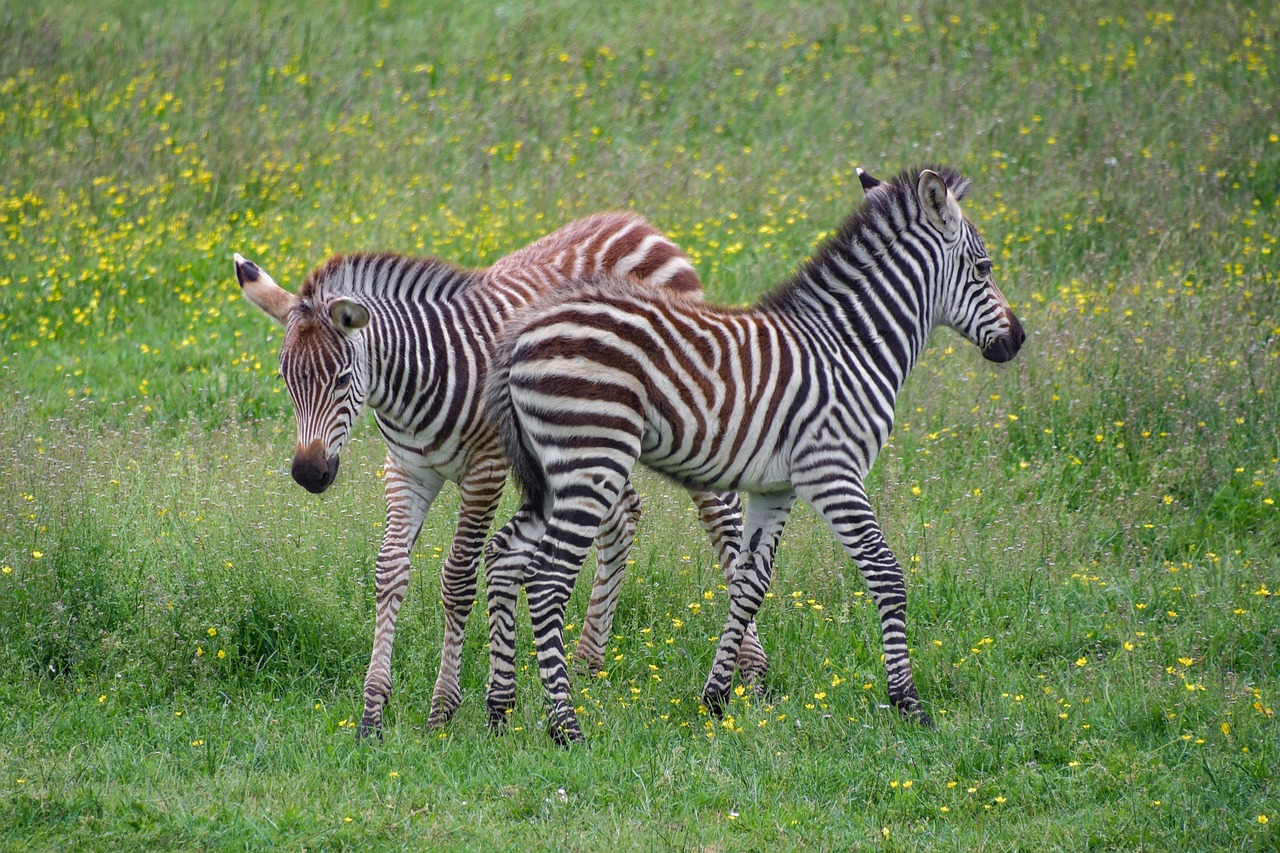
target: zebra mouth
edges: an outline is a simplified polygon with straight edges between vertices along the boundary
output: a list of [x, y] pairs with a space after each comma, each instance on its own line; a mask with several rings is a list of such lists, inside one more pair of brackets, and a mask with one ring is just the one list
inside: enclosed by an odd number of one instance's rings
[[291, 469], [292, 478], [308, 491], [314, 494], [320, 494], [327, 490], [335, 480], [339, 465], [338, 455], [326, 456], [321, 453], [309, 453], [304, 451], [295, 455]]
[[982, 349], [983, 357], [994, 363], [1004, 363], [1010, 361], [1016, 356], [1026, 339], [1026, 334], [1019, 320], [1010, 312], [1009, 316], [1010, 328], [1008, 332], [995, 339]]

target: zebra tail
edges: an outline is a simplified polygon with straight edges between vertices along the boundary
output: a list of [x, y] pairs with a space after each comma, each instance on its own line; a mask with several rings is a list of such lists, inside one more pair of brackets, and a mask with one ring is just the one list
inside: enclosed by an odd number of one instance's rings
[[488, 416], [497, 428], [507, 458], [527, 504], [541, 514], [546, 503], [548, 488], [545, 471], [536, 455], [531, 452], [523, 438], [523, 430], [514, 409], [509, 383], [511, 365], [521, 324], [515, 322], [507, 331], [495, 353], [494, 360], [486, 380], [485, 405]]

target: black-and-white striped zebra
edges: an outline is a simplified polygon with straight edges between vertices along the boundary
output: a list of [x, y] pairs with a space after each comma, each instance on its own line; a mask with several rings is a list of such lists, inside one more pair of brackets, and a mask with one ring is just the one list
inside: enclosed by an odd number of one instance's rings
[[690, 488], [734, 490], [746, 494], [745, 546], [729, 589], [729, 617], [702, 695], [707, 707], [719, 712], [728, 698], [734, 658], [766, 592], [780, 535], [796, 496], [806, 500], [824, 518], [865, 579], [879, 610], [890, 700], [906, 716], [930, 724], [913, 681], [907, 646], [903, 571], [882, 536], [864, 489], [864, 478], [892, 429], [895, 398], [937, 324], [953, 327], [996, 363], [1013, 359], [1026, 335], [992, 277], [992, 265], [982, 238], [958, 206], [971, 184], [952, 170], [915, 169], [884, 183], [862, 175], [867, 201], [792, 279], [767, 294], [752, 310], [733, 310], [666, 298], [638, 298], [591, 286], [533, 308], [512, 330], [490, 376], [487, 397], [526, 495], [526, 503], [494, 539], [509, 549], [490, 566], [491, 671], [488, 701], [491, 724], [501, 719], [514, 700], [514, 589], [522, 580], [527, 590], [539, 670], [550, 701], [550, 732], [563, 743], [583, 737], [572, 707], [561, 636], [565, 602], [601, 517], [617, 500], [637, 459]]
[[[311, 492], [323, 492], [335, 480], [340, 453], [362, 408], [371, 407], [388, 449], [384, 478], [388, 520], [376, 564], [377, 615], [359, 734], [380, 733], [383, 708], [391, 692], [390, 663], [397, 616], [408, 587], [411, 550], [430, 506], [446, 481], [457, 482], [462, 497], [457, 532], [441, 570], [441, 595], [446, 617], [440, 669], [433, 693], [429, 724], [444, 724], [460, 704], [459, 668], [465, 622], [475, 600], [479, 559], [503, 489], [508, 468], [497, 433], [482, 411], [482, 387], [503, 326], [532, 299], [585, 276], [612, 275], [617, 292], [663, 292], [674, 301], [701, 301], [701, 283], [681, 250], [640, 216], [625, 212], [599, 214], [571, 223], [482, 270], [465, 270], [443, 261], [386, 254], [338, 255], [310, 274], [297, 296], [279, 287], [260, 267], [236, 254], [235, 268], [244, 296], [285, 327], [279, 366], [294, 404], [297, 432], [292, 476]], [[600, 530], [597, 579], [578, 647], [579, 655], [593, 670], [601, 665], [639, 510], [638, 496], [629, 488], [618, 495]], [[729, 575], [740, 544], [740, 505], [735, 495], [693, 493], [701, 524], [712, 540], [718, 561]], [[755, 639], [745, 644], [741, 667], [745, 678], [759, 676], [769, 662]]]

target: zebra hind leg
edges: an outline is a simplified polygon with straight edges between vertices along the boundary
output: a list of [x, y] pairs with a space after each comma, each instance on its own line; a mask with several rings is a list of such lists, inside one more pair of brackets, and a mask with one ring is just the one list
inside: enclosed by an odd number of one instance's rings
[[595, 540], [597, 565], [594, 583], [582, 630], [575, 648], [574, 661], [584, 665], [593, 676], [602, 670], [605, 650], [615, 615], [621, 587], [641, 511], [640, 497], [628, 481], [622, 494], [601, 523], [600, 530]]
[[491, 539], [485, 550], [487, 597], [489, 616], [489, 682], [486, 694], [487, 724], [492, 733], [504, 734], [509, 715], [515, 704], [515, 664], [516, 608], [519, 590], [525, 579], [525, 567], [542, 538], [545, 527], [539, 512], [526, 503]]
[[[691, 491], [690, 495], [698, 511], [699, 523], [710, 540], [727, 583], [732, 583], [735, 565], [740, 557], [742, 542], [742, 505], [736, 493]], [[755, 686], [758, 692], [763, 691], [764, 677], [770, 664], [760, 640], [754, 619], [748, 627], [737, 656], [736, 665], [744, 684]]]
[[573, 707], [563, 639], [565, 609], [581, 566], [599, 530], [600, 522], [616, 503], [627, 483], [626, 475], [614, 468], [601, 466], [595, 469], [590, 486], [584, 489], [579, 478], [572, 478], [562, 491], [553, 488], [553, 504], [547, 515], [546, 531], [525, 574], [525, 584], [540, 676], [548, 705], [548, 733], [561, 746], [585, 740]]
[[713, 715], [720, 716], [729, 701], [733, 670], [744, 640], [768, 589], [777, 547], [795, 497], [790, 491], [770, 494], [756, 494], [749, 497], [744, 527], [748, 547], [745, 554], [737, 561], [729, 588], [729, 617], [720, 638], [712, 668], [703, 690], [702, 701]]

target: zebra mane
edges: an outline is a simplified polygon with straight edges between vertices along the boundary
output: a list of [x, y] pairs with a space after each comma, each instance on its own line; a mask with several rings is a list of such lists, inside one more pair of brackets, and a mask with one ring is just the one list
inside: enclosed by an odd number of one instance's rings
[[950, 166], [919, 166], [906, 169], [890, 179], [882, 181], [868, 192], [866, 200], [849, 215], [833, 235], [825, 241], [791, 278], [762, 296], [758, 304], [766, 308], [779, 308], [792, 303], [797, 294], [813, 281], [820, 280], [819, 272], [836, 257], [847, 257], [847, 247], [852, 243], [861, 243], [874, 250], [891, 244], [896, 236], [917, 221], [919, 214], [919, 202], [916, 192], [920, 174], [927, 169], [937, 173], [957, 200], [963, 200], [971, 188], [972, 182]]
[[341, 296], [364, 297], [404, 301], [442, 300], [453, 296], [467, 287], [481, 275], [480, 271], [464, 269], [442, 259], [416, 257], [386, 252], [358, 252], [347, 254], [337, 254], [311, 272], [299, 290], [299, 298], [317, 303]]

